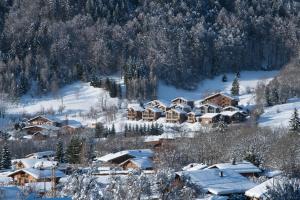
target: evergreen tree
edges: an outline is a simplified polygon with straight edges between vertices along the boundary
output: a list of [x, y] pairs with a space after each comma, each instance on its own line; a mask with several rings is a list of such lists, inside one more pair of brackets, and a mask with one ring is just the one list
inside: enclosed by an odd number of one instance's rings
[[2, 162], [2, 151], [0, 151], [0, 170], [3, 169]]
[[1, 157], [2, 157], [1, 160], [2, 165], [1, 163], [1, 165], [3, 169], [9, 169], [11, 166], [11, 155], [8, 148], [7, 144], [5, 143], [2, 150]]
[[236, 77], [233, 82], [232, 84], [231, 93], [233, 96], [238, 96], [239, 94], [239, 81], [237, 77]]
[[225, 133], [227, 131], [228, 127], [228, 126], [225, 121], [226, 120], [222, 119], [218, 122], [217, 131], [221, 133]]
[[98, 138], [104, 137], [105, 133], [105, 129], [102, 123], [98, 122], [97, 124], [96, 122], [95, 133], [95, 137]]
[[82, 143], [79, 137], [73, 137], [70, 142], [67, 148], [66, 153], [66, 159], [68, 163], [72, 164], [76, 164], [80, 163], [80, 156], [82, 148]]
[[297, 108], [295, 108], [291, 118], [290, 121], [290, 131], [293, 132], [300, 133], [300, 121], [298, 112]]
[[227, 77], [225, 73], [222, 78], [222, 82], [227, 82]]
[[126, 137], [128, 133], [128, 124], [126, 122], [124, 129], [124, 136]]
[[265, 90], [265, 99], [267, 106], [271, 106], [272, 104], [272, 102], [270, 96], [270, 90], [268, 86], [267, 86]]
[[112, 124], [112, 127], [110, 131], [110, 135], [113, 136], [116, 134], [115, 126], [116, 125]]
[[60, 138], [56, 146], [56, 151], [55, 160], [61, 163], [65, 162], [64, 161], [64, 156], [63, 143], [61, 139]]

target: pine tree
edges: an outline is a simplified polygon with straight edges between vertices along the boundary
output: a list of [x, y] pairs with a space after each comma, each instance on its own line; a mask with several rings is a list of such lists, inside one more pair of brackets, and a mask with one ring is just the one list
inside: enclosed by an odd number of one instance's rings
[[271, 106], [272, 104], [270, 96], [270, 90], [268, 86], [267, 86], [265, 90], [265, 98], [267, 106]]
[[7, 144], [5, 143], [2, 150], [1, 157], [1, 163], [2, 163], [1, 165], [3, 169], [9, 169], [11, 166], [11, 155], [8, 148]]
[[96, 123], [95, 132], [95, 136], [96, 138], [100, 138], [104, 136], [105, 134], [105, 129], [102, 123], [98, 122], [100, 123]]
[[222, 78], [222, 82], [227, 82], [227, 76], [224, 74]]
[[67, 148], [66, 153], [66, 159], [68, 163], [72, 164], [76, 164], [80, 163], [80, 156], [82, 148], [82, 144], [80, 138], [78, 137], [73, 137], [70, 142]]
[[239, 94], [239, 81], [237, 77], [236, 77], [233, 82], [232, 84], [231, 93], [233, 96], [238, 96]]
[[295, 108], [291, 118], [290, 121], [290, 131], [293, 132], [299, 133], [300, 131], [300, 121], [298, 112], [297, 108]]
[[112, 127], [110, 131], [110, 135], [114, 136], [116, 133], [115, 126], [116, 125], [112, 124]]
[[64, 156], [63, 143], [61, 139], [60, 139], [57, 144], [56, 147], [56, 151], [55, 160], [61, 163], [65, 162], [64, 161]]

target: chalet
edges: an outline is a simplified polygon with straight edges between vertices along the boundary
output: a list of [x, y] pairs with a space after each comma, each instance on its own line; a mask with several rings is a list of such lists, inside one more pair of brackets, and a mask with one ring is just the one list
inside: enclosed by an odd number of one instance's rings
[[47, 161], [43, 159], [29, 158], [23, 158], [25, 159], [20, 159], [12, 160], [12, 165], [13, 165], [15, 169], [33, 168], [34, 167], [36, 163], [38, 163], [42, 161]]
[[194, 101], [188, 100], [182, 97], [178, 97], [174, 99], [171, 101], [171, 102], [173, 106], [180, 105], [180, 104], [189, 105], [192, 109], [194, 106]]
[[226, 123], [237, 123], [245, 121], [246, 117], [245, 115], [238, 111], [224, 111], [220, 113], [222, 117]]
[[115, 153], [111, 153], [101, 157], [97, 158], [96, 159], [96, 160], [101, 162], [105, 164], [105, 163], [109, 165], [119, 165], [129, 159], [136, 158], [144, 158], [142, 157], [153, 158], [153, 157], [154, 154], [152, 150], [148, 149], [138, 149], [136, 150], [126, 150]]
[[142, 114], [144, 110], [144, 109], [141, 105], [137, 104], [130, 104], [129, 106], [128, 104], [127, 115], [128, 120], [141, 120], [142, 118]]
[[155, 121], [161, 117], [163, 112], [161, 112], [163, 111], [157, 108], [151, 108], [149, 107], [145, 109], [142, 114], [142, 119], [145, 121]]
[[200, 116], [203, 115], [199, 112], [189, 112], [187, 115], [187, 122], [190, 123], [195, 123], [200, 121]]
[[202, 125], [208, 125], [216, 123], [219, 121], [221, 115], [218, 113], [207, 113], [201, 116], [200, 117], [200, 121]]
[[181, 183], [181, 177], [188, 178], [190, 184], [191, 184], [196, 188], [200, 190], [204, 193], [216, 195], [220, 195], [229, 196], [235, 194], [244, 194], [248, 190], [256, 186], [256, 184], [248, 180], [247, 178], [232, 170], [206, 169], [202, 170], [195, 170], [176, 172], [176, 179]]
[[161, 137], [160, 135], [158, 136], [147, 136], [144, 141], [145, 144], [156, 150], [158, 150], [162, 147], [169, 145], [167, 144], [174, 140], [174, 138], [165, 137]]
[[217, 105], [211, 104], [205, 104], [197, 106], [197, 109], [202, 113], [220, 113], [221, 111], [221, 107]]
[[158, 108], [164, 112], [165, 112], [171, 108], [169, 103], [161, 100], [154, 100], [149, 102], [145, 105], [148, 107], [154, 108]]
[[55, 126], [59, 126], [60, 124], [60, 120], [56, 119], [50, 119], [49, 117], [41, 116], [37, 116], [33, 118], [32, 118], [27, 121], [28, 124], [32, 126], [39, 125], [44, 125]]
[[223, 93], [217, 93], [215, 94], [214, 94], [205, 98], [205, 99], [201, 101], [203, 105], [204, 104], [213, 104], [217, 105], [221, 107], [233, 106], [237, 106], [238, 104], [238, 100], [235, 98], [227, 94]]
[[142, 157], [140, 158], [132, 158], [125, 161], [119, 165], [119, 166], [123, 168], [123, 170], [137, 169], [144, 170], [153, 170], [153, 164], [152, 160], [147, 157]]
[[19, 185], [23, 186], [27, 183], [40, 182], [51, 182], [54, 177], [56, 182], [58, 182], [59, 179], [65, 176], [66, 175], [62, 172], [58, 170], [56, 170], [53, 172], [52, 170], [44, 169], [27, 168], [25, 169], [20, 169], [8, 174], [8, 177], [11, 177], [16, 184]]
[[62, 131], [66, 133], [72, 134], [77, 133], [85, 128], [84, 127], [80, 122], [79, 122], [75, 120], [65, 120], [65, 121], [62, 126]]
[[37, 131], [39, 132], [34, 133], [31, 138], [32, 140], [39, 141], [45, 140], [49, 138], [49, 134], [46, 133], [42, 131]]
[[184, 123], [182, 122], [186, 121], [187, 117], [187, 113], [185, 111], [178, 109], [172, 109], [166, 112], [166, 122], [169, 123]]
[[222, 163], [213, 165], [207, 168], [210, 169], [214, 169], [216, 168], [220, 170], [232, 170], [244, 176], [249, 177], [254, 176], [258, 176], [258, 174], [262, 172], [260, 169], [251, 163], [247, 161], [237, 162], [234, 159], [232, 162], [228, 163]]

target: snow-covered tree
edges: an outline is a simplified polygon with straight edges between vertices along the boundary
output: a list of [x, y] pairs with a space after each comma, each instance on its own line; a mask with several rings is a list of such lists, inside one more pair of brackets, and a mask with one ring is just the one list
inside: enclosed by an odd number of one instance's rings
[[82, 143], [79, 137], [73, 137], [70, 142], [68, 146], [67, 145], [66, 154], [66, 160], [67, 162], [72, 164], [76, 164], [80, 163], [80, 156], [82, 148]]
[[10, 152], [6, 143], [5, 143], [2, 149], [1, 158], [1, 167], [4, 169], [9, 169], [11, 166], [11, 156]]
[[300, 121], [298, 112], [297, 108], [295, 108], [291, 118], [289, 122], [290, 124], [290, 131], [293, 132], [300, 133]]
[[268, 198], [266, 199], [275, 200], [299, 200], [300, 194], [300, 185], [299, 180], [295, 179], [291, 179], [289, 180], [287, 179], [282, 182], [280, 181], [276, 181], [274, 186], [269, 188], [266, 197]]
[[237, 77], [236, 77], [233, 82], [232, 84], [231, 93], [233, 96], [238, 96], [239, 94], [239, 81]]
[[55, 160], [61, 163], [64, 162], [64, 154], [63, 143], [61, 139], [60, 138], [56, 145], [56, 151]]

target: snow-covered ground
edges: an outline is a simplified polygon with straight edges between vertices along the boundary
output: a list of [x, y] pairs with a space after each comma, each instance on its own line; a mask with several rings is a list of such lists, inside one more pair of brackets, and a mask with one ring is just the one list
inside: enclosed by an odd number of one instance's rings
[[[33, 115], [42, 111], [48, 111], [52, 109], [56, 112], [55, 117], [61, 119], [78, 120], [84, 125], [90, 125], [98, 121], [110, 124], [114, 123], [117, 131], [124, 129], [125, 123], [140, 124], [145, 122], [132, 122], [126, 120], [126, 103], [122, 102], [116, 98], [110, 98], [108, 92], [102, 89], [91, 87], [88, 83], [77, 82], [61, 88], [56, 94], [50, 94], [39, 97], [33, 97], [30, 95], [26, 95], [21, 98], [17, 104], [12, 104], [7, 111], [8, 116], [21, 116], [24, 114], [29, 114]], [[199, 100], [208, 94], [214, 92], [223, 92], [230, 93], [232, 82], [236, 74], [229, 73], [226, 74], [228, 81], [224, 83], [222, 80], [222, 75], [218, 76], [213, 79], [206, 80], [200, 83], [199, 84], [196, 90], [192, 91], [177, 89], [173, 86], [170, 86], [160, 82], [158, 89], [158, 99], [168, 101], [180, 96], [193, 100]], [[254, 89], [259, 81], [268, 82], [279, 72], [277, 71], [242, 71], [240, 78], [240, 104], [247, 108], [254, 105]], [[113, 106], [119, 110], [111, 117], [107, 118], [102, 111], [104, 107], [108, 108]], [[202, 128], [198, 125], [183, 123], [180, 127], [187, 131], [193, 131]], [[163, 123], [166, 130], [170, 130], [175, 125], [164, 123], [164, 118], [158, 120], [158, 123]], [[91, 112], [91, 108], [96, 109], [96, 116], [92, 117], [88, 117], [86, 114]], [[0, 120], [0, 125], [7, 125], [8, 120]], [[117, 77], [112, 77], [122, 84], [123, 80]], [[64, 109], [62, 113], [57, 112], [62, 105]]]
[[264, 111], [259, 120], [259, 125], [262, 126], [267, 127], [265, 126], [272, 127], [288, 127], [289, 125], [289, 121], [295, 108], [298, 108], [296, 109], [300, 110], [300, 99], [298, 98], [293, 98], [295, 99], [291, 99], [285, 104], [277, 105], [270, 107], [265, 108]]

